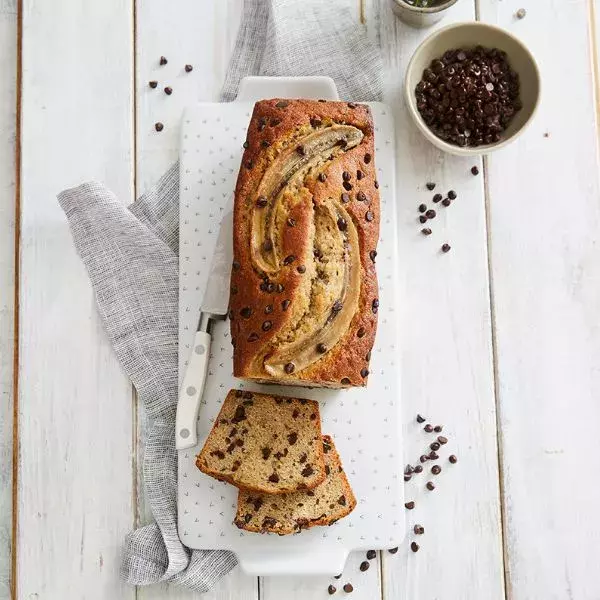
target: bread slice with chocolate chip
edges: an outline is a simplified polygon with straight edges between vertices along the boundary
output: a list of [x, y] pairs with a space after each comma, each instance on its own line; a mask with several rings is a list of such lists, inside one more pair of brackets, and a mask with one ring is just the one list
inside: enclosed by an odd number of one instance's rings
[[238, 528], [253, 532], [264, 533], [276, 533], [280, 535], [295, 533], [315, 526], [330, 525], [349, 514], [356, 507], [356, 500], [342, 467], [340, 459], [330, 436], [325, 435], [323, 439], [323, 446], [327, 476], [324, 482], [314, 489], [276, 496], [239, 491], [237, 513], [234, 522]]
[[220, 480], [226, 481], [241, 489], [260, 493], [281, 494], [312, 489], [324, 481], [326, 476], [324, 454], [321, 436], [321, 423], [318, 403], [311, 400], [290, 398], [239, 390], [230, 390], [202, 450], [196, 460], [197, 467], [203, 472]]

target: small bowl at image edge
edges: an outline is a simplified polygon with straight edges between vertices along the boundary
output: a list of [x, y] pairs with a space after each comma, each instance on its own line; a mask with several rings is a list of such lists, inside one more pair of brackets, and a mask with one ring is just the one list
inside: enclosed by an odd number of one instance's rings
[[[437, 31], [423, 41], [413, 55], [407, 69], [404, 86], [406, 105], [417, 126], [426, 138], [439, 148], [451, 154], [466, 156], [486, 154], [506, 146], [519, 136], [531, 121], [536, 111], [539, 101], [541, 81], [539, 71], [535, 60], [523, 43], [511, 34], [497, 27], [478, 22], [466, 22], [451, 25]], [[435, 135], [429, 128], [421, 116], [416, 105], [415, 87], [422, 77], [424, 69], [430, 65], [431, 61], [441, 56], [448, 50], [460, 48], [471, 48], [478, 45], [501, 50], [507, 53], [509, 65], [519, 74], [521, 109], [515, 115], [499, 141], [491, 144], [478, 146], [460, 146], [448, 143]]]
[[390, 0], [392, 10], [396, 16], [409, 25], [418, 28], [424, 28], [429, 27], [440, 21], [446, 15], [448, 11], [459, 0], [448, 0], [434, 6], [422, 7], [416, 6], [404, 0]]

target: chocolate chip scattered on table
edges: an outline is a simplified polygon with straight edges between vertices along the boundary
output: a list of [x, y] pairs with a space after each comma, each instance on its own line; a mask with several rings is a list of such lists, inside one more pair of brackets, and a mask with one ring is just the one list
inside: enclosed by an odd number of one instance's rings
[[477, 46], [473, 48], [459, 48], [446, 51], [441, 57], [434, 59], [423, 72], [423, 77], [415, 87], [415, 96], [418, 110], [430, 130], [443, 141], [460, 146], [480, 146], [498, 142], [514, 116], [521, 108], [519, 76], [509, 63], [506, 53], [500, 49]]

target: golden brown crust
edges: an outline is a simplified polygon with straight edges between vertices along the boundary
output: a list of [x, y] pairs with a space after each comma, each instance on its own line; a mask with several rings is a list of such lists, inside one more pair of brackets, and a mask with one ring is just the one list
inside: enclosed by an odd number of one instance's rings
[[[313, 249], [310, 237], [315, 208], [333, 200], [340, 202], [351, 217], [358, 234], [361, 284], [357, 310], [346, 333], [320, 359], [286, 378], [290, 383], [333, 387], [362, 386], [366, 384], [371, 349], [374, 342], [377, 322], [378, 290], [374, 263], [379, 232], [380, 209], [374, 155], [373, 125], [369, 107], [354, 103], [272, 99], [256, 103], [247, 136], [247, 147], [244, 153], [235, 192], [234, 223], [234, 266], [231, 279], [230, 313], [232, 342], [234, 346], [234, 376], [265, 381], [277, 381], [264, 367], [263, 361], [274, 349], [272, 344], [290, 324], [290, 305], [297, 299], [304, 274], [298, 271], [303, 262], [312, 260]], [[359, 129], [363, 135], [361, 142], [326, 163], [322, 169], [326, 176], [324, 182], [311, 175], [305, 178], [301, 191], [304, 199], [290, 208], [289, 216], [295, 224], [286, 228], [282, 241], [282, 255], [296, 257], [293, 263], [283, 267], [266, 281], [253, 263], [251, 251], [251, 217], [257, 200], [256, 194], [266, 169], [285, 146], [289, 148], [305, 135], [333, 124], [347, 124]]]

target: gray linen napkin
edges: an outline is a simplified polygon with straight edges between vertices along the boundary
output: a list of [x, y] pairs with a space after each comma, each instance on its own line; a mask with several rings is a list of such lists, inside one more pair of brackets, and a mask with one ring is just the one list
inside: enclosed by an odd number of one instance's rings
[[[143, 464], [145, 489], [155, 521], [129, 534], [125, 542], [121, 570], [124, 579], [135, 586], [167, 581], [200, 592], [207, 591], [237, 563], [231, 552], [190, 550], [182, 545], [177, 534], [177, 459], [174, 436], [177, 396], [179, 167], [176, 163], [161, 178], [155, 187], [126, 209], [108, 189], [97, 183], [86, 183], [59, 194], [58, 199], [69, 221], [76, 248], [86, 266], [96, 297], [99, 312], [117, 357], [136, 388], [150, 422]], [[378, 100], [382, 91], [382, 73], [379, 53], [366, 38], [362, 27], [352, 19], [345, 0], [246, 0], [240, 30], [222, 94], [224, 100], [234, 99], [241, 77], [253, 74], [276, 75], [328, 75], [333, 77], [343, 98], [355, 100]]]

